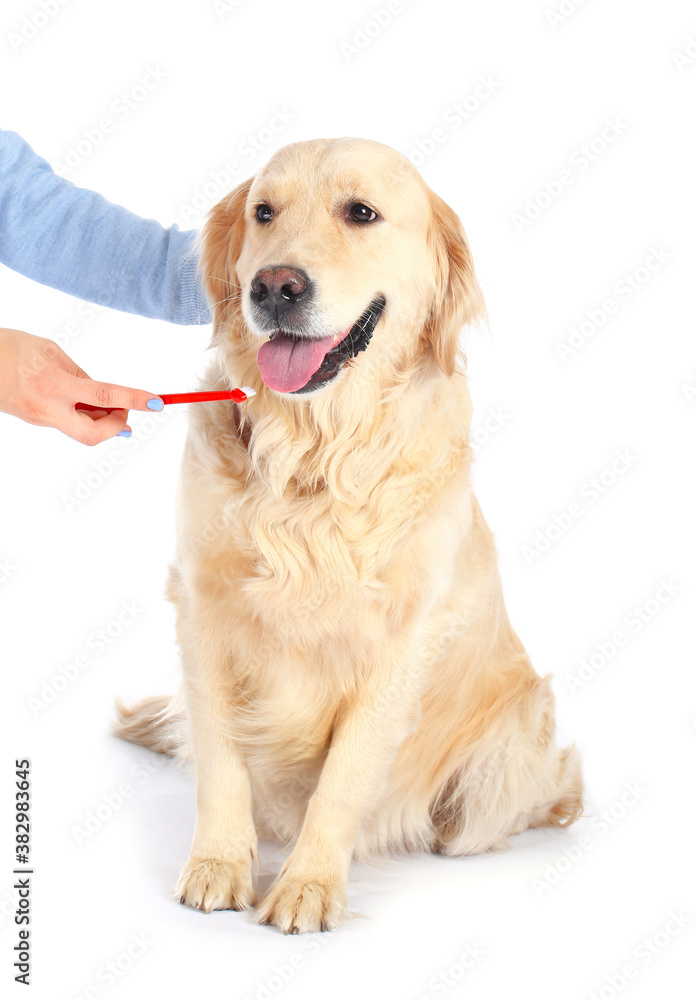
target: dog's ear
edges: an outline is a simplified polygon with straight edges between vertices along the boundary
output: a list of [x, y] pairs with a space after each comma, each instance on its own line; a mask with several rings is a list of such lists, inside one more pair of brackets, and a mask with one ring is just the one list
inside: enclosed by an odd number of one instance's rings
[[232, 310], [239, 303], [240, 291], [235, 266], [241, 252], [245, 229], [245, 207], [253, 177], [241, 184], [228, 195], [219, 201], [209, 212], [199, 237], [200, 253], [200, 272], [202, 281], [211, 305], [215, 327], [228, 318]]
[[432, 217], [429, 240], [437, 268], [437, 297], [426, 325], [426, 335], [431, 345], [439, 367], [447, 376], [463, 372], [465, 361], [460, 344], [460, 334], [463, 326], [486, 319], [485, 303], [474, 272], [473, 259], [461, 221], [454, 211], [438, 196], [431, 192]]

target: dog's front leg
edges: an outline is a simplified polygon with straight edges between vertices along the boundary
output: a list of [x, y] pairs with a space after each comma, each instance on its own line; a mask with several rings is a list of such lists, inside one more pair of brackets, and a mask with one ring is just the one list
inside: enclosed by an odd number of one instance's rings
[[229, 728], [231, 707], [225, 699], [224, 666], [220, 660], [221, 652], [214, 642], [205, 643], [200, 637], [197, 643], [182, 643], [187, 703], [196, 774], [196, 824], [189, 858], [180, 875], [174, 894], [184, 903], [208, 912], [215, 909], [247, 909], [256, 902], [252, 884], [252, 866], [257, 854], [257, 839], [252, 816], [252, 796], [247, 768], [230, 735]]
[[339, 924], [346, 916], [348, 872], [359, 827], [365, 812], [382, 789], [390, 766], [408, 730], [420, 690], [419, 668], [403, 648], [382, 651], [383, 656], [375, 659], [372, 671], [336, 720], [328, 754], [314, 794], [309, 801], [302, 829], [294, 849], [259, 908], [259, 922], [277, 925], [286, 933], [326, 930]]

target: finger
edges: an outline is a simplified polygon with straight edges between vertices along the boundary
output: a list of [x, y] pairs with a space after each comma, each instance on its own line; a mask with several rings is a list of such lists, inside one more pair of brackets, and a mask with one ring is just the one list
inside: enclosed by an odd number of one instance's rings
[[88, 378], [69, 378], [62, 387], [64, 394], [70, 398], [73, 403], [78, 402], [90, 404], [104, 410], [113, 409], [161, 410], [163, 406], [162, 400], [153, 393], [109, 383], [98, 382]]
[[70, 411], [57, 427], [64, 433], [75, 440], [89, 446], [93, 446], [120, 434], [124, 430], [131, 431], [127, 423], [127, 411], [123, 409], [116, 409], [97, 419], [93, 419], [92, 415], [83, 411]]

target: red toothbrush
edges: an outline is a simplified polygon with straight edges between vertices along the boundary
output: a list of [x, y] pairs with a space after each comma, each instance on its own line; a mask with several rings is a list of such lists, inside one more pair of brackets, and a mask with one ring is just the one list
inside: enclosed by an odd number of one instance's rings
[[[173, 404], [224, 400], [231, 399], [237, 403], [243, 402], [257, 393], [253, 388], [245, 386], [227, 391], [204, 391], [184, 393], [164, 394], [159, 395], [164, 405]], [[97, 410], [102, 408], [89, 404], [77, 403], [74, 409], [91, 410]]]
[[229, 391], [204, 391], [188, 393], [170, 394], [159, 394], [164, 404], [171, 404], [212, 401], [231, 399], [238, 403], [242, 402], [256, 394], [256, 392], [253, 388], [245, 386], [241, 388], [236, 388]]

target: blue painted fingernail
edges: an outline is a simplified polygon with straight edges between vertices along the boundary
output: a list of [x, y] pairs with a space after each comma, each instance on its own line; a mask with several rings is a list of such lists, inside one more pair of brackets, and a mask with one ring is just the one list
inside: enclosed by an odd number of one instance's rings
[[127, 437], [131, 437], [132, 432], [133, 431], [125, 429], [119, 432], [118, 431], [118, 436]]
[[151, 410], [157, 411], [161, 411], [163, 408], [163, 403], [161, 399], [158, 398], [154, 398], [147, 401], [147, 408]]

